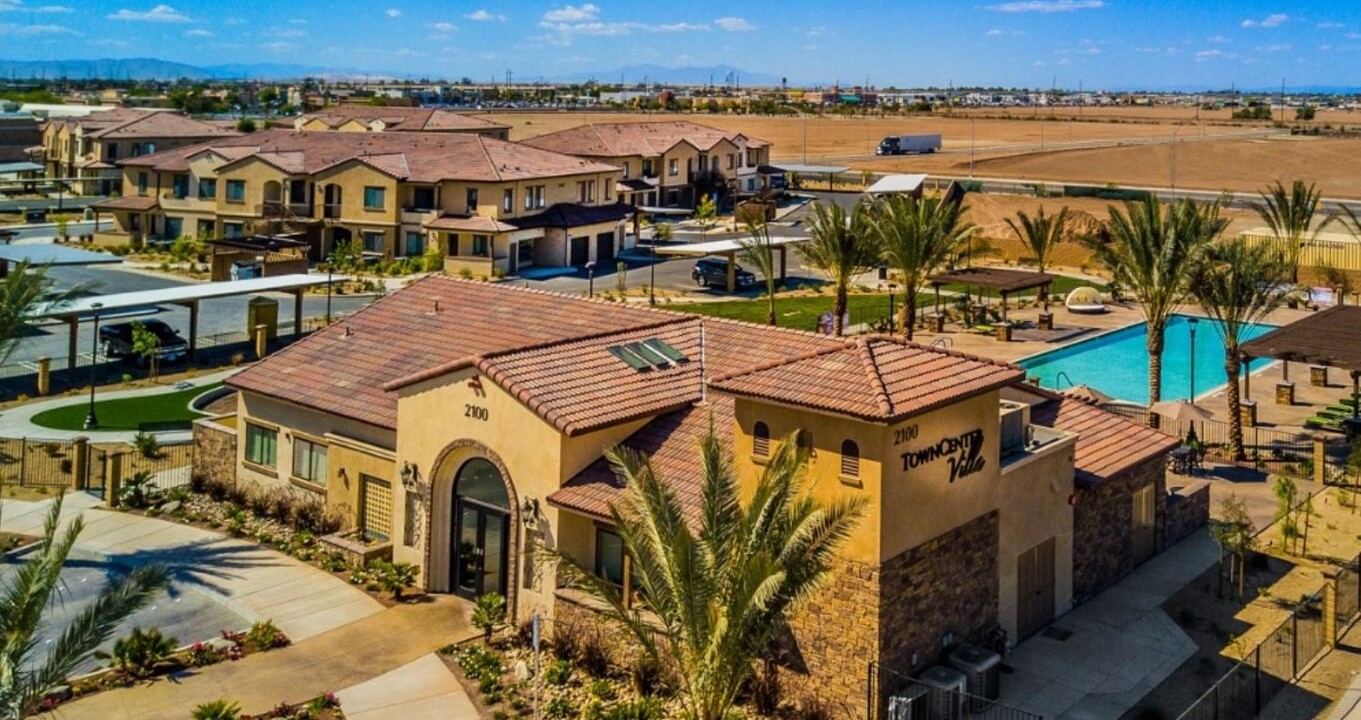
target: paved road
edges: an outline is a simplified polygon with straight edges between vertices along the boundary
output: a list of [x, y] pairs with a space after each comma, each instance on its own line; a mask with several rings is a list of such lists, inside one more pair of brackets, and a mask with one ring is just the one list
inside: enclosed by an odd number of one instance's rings
[[[13, 244], [26, 244], [50, 242], [56, 237], [56, 226], [53, 222], [41, 224], [8, 226], [4, 228], [16, 232], [18, 236], [14, 239]], [[97, 229], [95, 221], [78, 221], [68, 223], [68, 235], [75, 236], [95, 233], [96, 229], [109, 230], [112, 226], [112, 220], [106, 218], [100, 221]]]

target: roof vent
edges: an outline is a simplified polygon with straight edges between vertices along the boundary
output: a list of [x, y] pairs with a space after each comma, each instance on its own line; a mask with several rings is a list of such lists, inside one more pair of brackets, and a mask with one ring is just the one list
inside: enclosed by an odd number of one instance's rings
[[663, 341], [655, 338], [651, 338], [638, 342], [611, 346], [606, 349], [617, 358], [637, 371], [646, 371], [672, 368], [688, 362], [688, 358], [682, 353]]

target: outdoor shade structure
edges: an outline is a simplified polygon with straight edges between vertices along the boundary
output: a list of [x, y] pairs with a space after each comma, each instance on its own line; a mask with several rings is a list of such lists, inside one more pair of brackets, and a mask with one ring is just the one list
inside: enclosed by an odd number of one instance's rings
[[924, 174], [895, 174], [882, 177], [866, 189], [866, 194], [873, 196], [888, 194], [899, 194], [917, 197], [921, 196], [923, 186], [928, 177]]
[[[722, 256], [728, 260], [726, 284], [727, 292], [734, 292], [736, 285], [736, 255], [744, 250], [742, 242], [736, 239], [726, 239], [704, 242], [655, 248], [655, 252], [659, 254], [701, 257], [708, 256]], [[787, 263], [787, 254], [789, 246], [809, 241], [807, 237], [784, 236], [769, 238], [770, 245], [779, 255], [779, 282], [785, 282]]]
[[[1289, 362], [1299, 362], [1317, 366], [1337, 368], [1348, 372], [1352, 381], [1353, 398], [1361, 398], [1361, 306], [1336, 306], [1284, 326], [1277, 328], [1243, 344], [1240, 350], [1245, 361], [1255, 358], [1274, 358], [1282, 361], [1284, 377], [1288, 380]], [[1351, 424], [1361, 430], [1361, 412], [1353, 402]], [[1245, 386], [1245, 396], [1250, 396], [1250, 392]]]
[[344, 276], [314, 276], [303, 274], [281, 276], [224, 282], [191, 284], [153, 290], [103, 295], [94, 295], [61, 302], [38, 306], [29, 317], [29, 321], [52, 320], [66, 322], [69, 328], [68, 361], [69, 372], [74, 373], [77, 362], [77, 332], [81, 321], [95, 316], [96, 312], [105, 315], [118, 311], [162, 305], [176, 305], [187, 307], [190, 312], [188, 352], [191, 361], [194, 357], [197, 339], [199, 303], [203, 300], [269, 292], [286, 292], [294, 295], [294, 336], [301, 334], [303, 293], [309, 288], [349, 279]]
[[44, 265], [49, 266], [74, 266], [121, 263], [122, 259], [109, 253], [95, 252], [52, 243], [22, 245], [0, 245], [0, 277], [6, 276], [12, 264], [26, 262], [34, 266]]
[[939, 314], [941, 307], [940, 289], [944, 285], [959, 284], [996, 290], [1000, 296], [1002, 305], [1002, 320], [1007, 320], [1008, 295], [1026, 290], [1040, 288], [1047, 296], [1050, 284], [1057, 278], [1045, 273], [999, 268], [963, 268], [956, 270], [931, 276], [927, 279], [933, 286], [935, 294], [935, 311]]
[[826, 175], [829, 190], [833, 189], [835, 177], [848, 171], [850, 167], [840, 166], [814, 165], [805, 164], [786, 164], [774, 168], [789, 174], [800, 175]]

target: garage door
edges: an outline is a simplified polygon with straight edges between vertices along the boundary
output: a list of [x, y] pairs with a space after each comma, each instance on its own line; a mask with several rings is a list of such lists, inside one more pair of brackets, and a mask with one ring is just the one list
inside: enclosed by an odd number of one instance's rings
[[571, 237], [570, 259], [569, 264], [573, 266], [584, 266], [589, 260], [589, 237]]
[[602, 266], [613, 263], [615, 258], [615, 234], [611, 232], [597, 235], [596, 240], [596, 261]]

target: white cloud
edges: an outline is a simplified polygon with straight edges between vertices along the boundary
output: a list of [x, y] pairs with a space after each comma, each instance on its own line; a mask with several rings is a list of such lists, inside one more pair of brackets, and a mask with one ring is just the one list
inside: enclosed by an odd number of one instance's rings
[[546, 12], [542, 18], [544, 23], [576, 23], [593, 20], [598, 16], [601, 8], [591, 3], [587, 3], [580, 6], [569, 5]]
[[1293, 47], [1289, 44], [1271, 44], [1273, 45], [1258, 46], [1254, 49], [1260, 52], [1284, 52], [1288, 51]]
[[192, 29], [185, 32], [185, 36], [192, 37], [209, 37], [214, 36], [212, 32], [205, 29]]
[[818, 37], [828, 35], [829, 33], [828, 29], [824, 26], [814, 26], [802, 30], [803, 34], [809, 37]]
[[816, 44], [806, 44], [800, 47], [803, 50], [811, 52], [815, 52], [821, 50], [821, 46]]
[[224, 25], [234, 26], [246, 24], [246, 21], [240, 18], [232, 17], [223, 21]]
[[394, 55], [398, 57], [423, 57], [427, 54], [425, 53], [413, 50], [407, 47], [403, 47], [395, 51]]
[[306, 19], [298, 18], [289, 19], [289, 23], [295, 25], [305, 25], [309, 23]]
[[487, 22], [491, 21], [504, 22], [508, 19], [505, 15], [491, 13], [484, 9], [480, 9], [462, 16], [466, 19], [477, 22]]
[[276, 42], [267, 43], [259, 46], [264, 50], [277, 52], [292, 49], [293, 45], [290, 43], [282, 41], [274, 41]]
[[385, 11], [385, 15], [390, 18], [396, 18], [401, 16], [402, 14], [400, 10], [395, 8], [390, 8]]
[[1199, 61], [1219, 59], [1226, 60], [1230, 60], [1238, 58], [1236, 54], [1217, 49], [1199, 51], [1195, 53], [1195, 59]]
[[994, 37], [1003, 35], [1003, 31], [999, 29], [990, 29], [985, 32], [985, 36]]
[[1355, 32], [1349, 32], [1344, 34], [1344, 37], [1348, 39], [1355, 40], [1361, 39], [1361, 33]]
[[80, 33], [70, 28], [61, 25], [49, 24], [21, 25], [0, 23], [0, 36], [11, 36], [26, 37], [46, 35], [80, 35]]
[[185, 23], [192, 22], [192, 18], [170, 6], [165, 4], [160, 4], [147, 11], [137, 11], [126, 9], [121, 9], [115, 13], [108, 15], [108, 19], [114, 20], [159, 22], [172, 23]]
[[1010, 30], [994, 29], [996, 28], [988, 30], [984, 33], [986, 37], [1019, 37], [1025, 34], [1023, 31], [1015, 30]]
[[991, 10], [1012, 13], [1042, 13], [1071, 12], [1081, 10], [1104, 8], [1104, 0], [1019, 0], [986, 7]]
[[308, 36], [307, 31], [296, 28], [276, 28], [266, 33], [271, 36], [281, 38], [299, 38]]
[[[577, 7], [571, 6], [546, 13], [543, 20], [538, 23], [538, 27], [553, 33], [533, 36], [528, 39], [530, 43], [538, 43], [561, 47], [569, 46], [576, 36], [615, 37], [629, 35], [635, 30], [649, 32], [672, 33], [709, 31], [711, 26], [682, 22], [666, 24], [650, 24], [634, 21], [622, 21], [606, 22], [598, 18], [599, 8], [591, 3]], [[552, 21], [551, 17], [589, 17], [583, 21]]]
[[89, 44], [95, 46], [119, 48], [131, 47], [131, 42], [125, 40], [104, 38], [106, 39], [98, 39], [89, 41]]
[[1276, 27], [1288, 21], [1290, 16], [1280, 13], [1271, 14], [1260, 20], [1246, 19], [1241, 22], [1240, 26], [1244, 28], [1251, 28], [1255, 27], [1270, 28]]
[[1341, 28], [1346, 26], [1343, 23], [1337, 22], [1321, 22], [1316, 25], [1316, 29], [1336, 29]]
[[458, 27], [454, 24], [446, 21], [441, 22], [427, 23], [426, 27], [438, 33], [435, 37], [443, 39], [448, 37], [450, 34], [458, 31]]
[[713, 21], [715, 25], [725, 30], [732, 32], [748, 32], [756, 30], [755, 26], [743, 18], [730, 16], [717, 18]]
[[1046, 66], [1046, 65], [1045, 61], [1041, 60], [1037, 60], [1032, 64], [1037, 67], [1042, 67]]
[[24, 5], [23, 0], [0, 0], [0, 12], [16, 12], [42, 14], [64, 14], [73, 13], [74, 9], [68, 6], [54, 5], [30, 6]]
[[657, 32], [706, 32], [710, 29], [709, 26], [682, 22], [677, 23], [665, 24], [645, 26], [633, 23], [624, 23], [627, 25], [640, 27]]
[[1217, 34], [1206, 38], [1207, 42], [1219, 44], [1228, 43], [1231, 41], [1228, 38], [1222, 35]]

